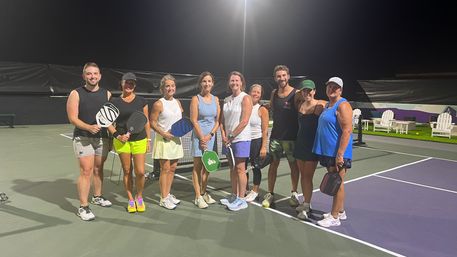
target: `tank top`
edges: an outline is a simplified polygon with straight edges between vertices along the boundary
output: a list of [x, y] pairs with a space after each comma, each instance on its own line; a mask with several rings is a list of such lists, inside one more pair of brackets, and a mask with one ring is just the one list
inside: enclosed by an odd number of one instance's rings
[[174, 98], [171, 100], [167, 100], [163, 97], [158, 100], [162, 102], [163, 108], [162, 112], [159, 114], [158, 121], [158, 126], [164, 131], [169, 131], [174, 123], [182, 118], [182, 112], [179, 104], [177, 100]]
[[[244, 96], [248, 96], [245, 92], [241, 92], [238, 96], [234, 97], [231, 95], [225, 98], [223, 107], [224, 123], [225, 128], [227, 135], [231, 133], [238, 126], [240, 122], [242, 111], [242, 103]], [[251, 135], [250, 126], [248, 125], [235, 137], [232, 142], [247, 141], [251, 141]]]
[[261, 106], [258, 102], [257, 104], [253, 106], [252, 112], [251, 114], [249, 123], [251, 131], [251, 140], [254, 139], [260, 138], [262, 137], [261, 122], [261, 118], [259, 114], [259, 109]]
[[[93, 92], [88, 90], [83, 86], [75, 89], [79, 96], [78, 117], [79, 119], [88, 124], [92, 125], [96, 124], [96, 115], [97, 113], [103, 105], [105, 103], [109, 100], [107, 90], [103, 88], [99, 88], [98, 90]], [[73, 135], [75, 137], [82, 136], [84, 137], [99, 138], [101, 137], [106, 138], [108, 137], [108, 133], [106, 128], [102, 128], [97, 134], [93, 134], [88, 131], [75, 127]]]
[[216, 117], [217, 117], [217, 103], [215, 102], [215, 98], [212, 94], [211, 97], [211, 103], [208, 103], [204, 102], [204, 98], [199, 94], [197, 96], [199, 101], [198, 102], [198, 118], [197, 118], [199, 125], [202, 129], [207, 129], [211, 130], [214, 126]]
[[309, 114], [303, 114], [299, 112], [298, 115], [298, 121], [299, 127], [296, 142], [297, 142], [296, 147], [304, 148], [308, 151], [312, 151], [315, 139], [317, 129], [318, 125], [319, 115], [314, 114], [317, 104], [314, 109], [313, 113]]
[[297, 136], [298, 129], [298, 125], [297, 116], [298, 114], [296, 106], [295, 108], [294, 98], [296, 93], [296, 89], [293, 89], [287, 97], [281, 98], [278, 95], [276, 90], [273, 97], [273, 104], [272, 102], [273, 110], [273, 126], [270, 138], [280, 140], [291, 140], [295, 141]]
[[[316, 133], [316, 137], [313, 148], [313, 152], [319, 155], [322, 155], [330, 157], [336, 157], [339, 146], [341, 136], [342, 132], [341, 128], [336, 116], [337, 110], [339, 106], [342, 102], [347, 101], [345, 98], [342, 98], [334, 104], [331, 108], [328, 103], [321, 114], [319, 118], [318, 125]], [[349, 142], [343, 155], [343, 158], [352, 159], [352, 132], [349, 139]]]

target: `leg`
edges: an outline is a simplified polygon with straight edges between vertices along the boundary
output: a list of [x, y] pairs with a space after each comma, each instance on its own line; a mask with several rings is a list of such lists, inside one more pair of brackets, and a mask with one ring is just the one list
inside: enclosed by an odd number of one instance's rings
[[333, 200], [332, 209], [331, 213], [333, 217], [338, 217], [338, 213], [344, 210], [345, 191], [344, 188], [344, 177], [346, 173], [346, 169], [344, 168], [342, 168], [339, 172], [340, 175], [342, 179], [342, 183], [337, 193], [334, 197]]
[[245, 196], [246, 190], [247, 180], [245, 168], [245, 164], [246, 158], [235, 158], [236, 167], [235, 168], [236, 173], [234, 172], [236, 176], [237, 182], [236, 180], [238, 196], [239, 198], [243, 198]]
[[274, 189], [277, 175], [277, 171], [280, 161], [279, 159], [272, 161], [269, 167], [268, 174], [268, 191], [272, 193], [274, 192]]
[[159, 183], [161, 195], [162, 199], [163, 198], [167, 197], [169, 192], [168, 185], [168, 181], [169, 181], [168, 177], [170, 173], [170, 160], [160, 159], [160, 165], [161, 169], [159, 179]]
[[132, 192], [133, 183], [132, 178], [132, 171], [131, 154], [129, 153], [120, 153], [119, 156], [121, 163], [123, 171], [123, 180], [124, 188], [127, 194], [129, 201], [133, 201], [134, 200]]
[[203, 167], [202, 162], [200, 157], [194, 157], [194, 161], [193, 162], [194, 166], [192, 172], [192, 180], [195, 193], [195, 199], [196, 199], [201, 196], [201, 190], [203, 186], [204, 185], [200, 184], [200, 181], [202, 181], [202, 169]]
[[145, 178], [145, 154], [134, 154], [133, 157], [135, 173], [136, 177], [135, 176], [136, 194], [136, 198], [139, 199], [143, 198], [142, 196], [144, 188]]
[[297, 163], [300, 171], [301, 179], [301, 185], [303, 193], [304, 198], [304, 202], [309, 204], [311, 202], [313, 187], [313, 178], [317, 165], [317, 161], [305, 161], [297, 160]]
[[90, 189], [91, 181], [91, 177], [93, 173], [94, 165], [94, 156], [92, 155], [93, 156], [88, 156], [80, 157], [79, 160], [80, 170], [80, 174], [77, 181], [77, 188], [79, 196], [80, 204], [80, 206], [88, 206], [88, 200]]
[[104, 167], [104, 163], [106, 159], [106, 155], [105, 157], [97, 155], [96, 155], [94, 159], [94, 172], [93, 177], [94, 191], [94, 195], [97, 196], [101, 196], [102, 194], [103, 179], [104, 173], [103, 171]]
[[170, 194], [172, 185], [174, 178], [175, 171], [177, 167], [178, 162], [177, 158], [176, 160], [170, 160], [170, 171], [167, 179], [168, 179], [167, 183], [168, 189], [168, 194]]

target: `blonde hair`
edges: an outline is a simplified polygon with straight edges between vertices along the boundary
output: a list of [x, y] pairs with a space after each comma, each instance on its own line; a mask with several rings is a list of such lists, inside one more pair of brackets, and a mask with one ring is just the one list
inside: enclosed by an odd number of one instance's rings
[[160, 91], [163, 95], [163, 90], [165, 86], [165, 82], [168, 80], [170, 80], [174, 82], [175, 82], [175, 86], [176, 84], [176, 79], [170, 74], [166, 74], [168, 75], [163, 76], [160, 82]]
[[252, 85], [251, 86], [249, 92], [251, 92], [254, 88], [259, 87], [261, 91], [260, 99], [262, 98], [263, 94], [263, 89], [262, 85], [258, 84], [254, 84]]

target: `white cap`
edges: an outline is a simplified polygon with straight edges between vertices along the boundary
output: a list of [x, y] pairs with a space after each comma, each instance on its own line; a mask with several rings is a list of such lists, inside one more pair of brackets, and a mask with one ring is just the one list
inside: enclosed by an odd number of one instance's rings
[[331, 77], [326, 83], [327, 86], [330, 82], [332, 82], [336, 84], [342, 88], [343, 88], [343, 80], [341, 78], [337, 77]]

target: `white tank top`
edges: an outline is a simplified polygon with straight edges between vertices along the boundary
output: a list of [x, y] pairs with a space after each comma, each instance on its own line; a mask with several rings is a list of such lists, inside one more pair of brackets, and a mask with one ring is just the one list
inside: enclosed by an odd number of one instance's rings
[[260, 105], [258, 102], [257, 104], [253, 106], [252, 112], [250, 118], [250, 123], [249, 121], [251, 132], [251, 139], [255, 139], [260, 138], [262, 137], [261, 124], [261, 118], [259, 114], [259, 111]]
[[[239, 124], [241, 119], [242, 105], [243, 97], [248, 95], [244, 92], [241, 92], [238, 96], [234, 97], [232, 95], [225, 98], [223, 107], [224, 123], [225, 129], [228, 136]], [[236, 136], [232, 142], [245, 141], [251, 141], [251, 133], [249, 123], [241, 133]]]
[[162, 112], [159, 114], [158, 119], [158, 126], [164, 131], [169, 131], [171, 128], [172, 124], [181, 119], [182, 117], [182, 112], [179, 104], [177, 100], [173, 98], [172, 100], [167, 100], [163, 98], [158, 99], [162, 102], [163, 108]]

